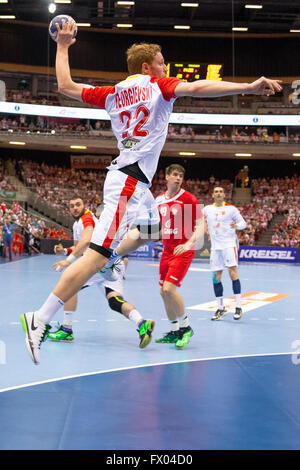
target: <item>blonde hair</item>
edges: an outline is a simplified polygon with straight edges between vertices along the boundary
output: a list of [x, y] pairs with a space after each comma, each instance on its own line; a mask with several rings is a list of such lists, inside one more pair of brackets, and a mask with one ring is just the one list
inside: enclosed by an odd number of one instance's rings
[[127, 57], [127, 62], [128, 70], [129, 74], [140, 74], [142, 71], [142, 64], [145, 62], [150, 65], [153, 61], [157, 53], [161, 52], [161, 47], [157, 44], [143, 43], [138, 44], [134, 44], [126, 51]]

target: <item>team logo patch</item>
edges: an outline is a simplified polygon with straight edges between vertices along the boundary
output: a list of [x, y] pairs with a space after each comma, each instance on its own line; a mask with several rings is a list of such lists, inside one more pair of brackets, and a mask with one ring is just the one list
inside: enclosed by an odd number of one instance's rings
[[141, 141], [132, 137], [130, 137], [128, 138], [123, 140], [122, 143], [125, 149], [129, 149], [133, 148], [136, 144], [140, 142]]
[[[241, 305], [243, 312], [247, 312], [261, 307], [264, 307], [272, 303], [287, 297], [292, 294], [287, 294], [264, 292], [248, 292], [242, 294], [241, 299]], [[217, 307], [217, 303], [218, 302], [214, 301], [204, 303], [187, 307], [190, 310], [194, 310], [215, 311]], [[224, 306], [228, 312], [235, 312], [236, 303], [235, 302], [235, 296], [224, 299]]]

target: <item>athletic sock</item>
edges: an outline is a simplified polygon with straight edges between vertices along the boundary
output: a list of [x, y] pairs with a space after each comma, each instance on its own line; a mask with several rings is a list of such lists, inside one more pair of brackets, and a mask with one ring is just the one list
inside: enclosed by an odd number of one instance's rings
[[136, 309], [133, 309], [129, 314], [129, 319], [134, 322], [140, 327], [140, 325], [144, 320], [143, 318], [140, 314]]
[[232, 286], [236, 301], [236, 306], [237, 308], [241, 308], [241, 284], [239, 279], [232, 281]]
[[63, 326], [68, 329], [72, 329], [72, 325], [73, 317], [74, 312], [72, 311], [64, 311], [64, 315]]
[[187, 315], [183, 315], [183, 316], [178, 318], [179, 322], [179, 327], [182, 328], [186, 328], [190, 326], [189, 323], [189, 319]]
[[50, 323], [51, 320], [57, 312], [64, 304], [64, 302], [55, 295], [52, 292], [39, 310], [37, 310], [37, 315], [39, 320], [46, 324]]
[[223, 297], [217, 297], [218, 306], [218, 310], [219, 309], [223, 310], [224, 308], [224, 301]]
[[241, 294], [235, 294], [236, 303], [236, 307], [239, 308], [241, 308]]
[[214, 282], [213, 285], [215, 295], [217, 299], [218, 305], [218, 309], [222, 309], [224, 308], [223, 297], [223, 287], [222, 282]]
[[178, 331], [179, 329], [179, 324], [178, 320], [174, 320], [176, 321], [170, 321], [171, 325], [171, 331]]

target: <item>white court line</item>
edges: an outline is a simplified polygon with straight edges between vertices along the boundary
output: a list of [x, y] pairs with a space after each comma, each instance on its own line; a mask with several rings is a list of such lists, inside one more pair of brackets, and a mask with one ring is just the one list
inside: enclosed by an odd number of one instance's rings
[[176, 361], [172, 361], [131, 366], [124, 367], [99, 371], [90, 372], [68, 376], [55, 378], [42, 381], [29, 383], [0, 389], [0, 393], [29, 387], [39, 385], [77, 378], [114, 372], [144, 368], [145, 367], [152, 367], [164, 365], [181, 364], [191, 362], [200, 362], [217, 360], [226, 359], [235, 359], [251, 357], [270, 357], [275, 356], [294, 355], [295, 351], [291, 352], [275, 353], [241, 355], [225, 356], [207, 358], [203, 358], [191, 359]]
[[201, 268], [191, 267], [187, 270], [189, 271], [204, 272], [211, 272], [211, 269], [207, 268]]
[[88, 322], [96, 322], [99, 320], [93, 319], [88, 319]]

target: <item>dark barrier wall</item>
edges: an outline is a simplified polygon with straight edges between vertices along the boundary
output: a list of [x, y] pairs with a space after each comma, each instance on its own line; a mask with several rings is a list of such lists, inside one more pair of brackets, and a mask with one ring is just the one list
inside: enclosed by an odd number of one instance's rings
[[41, 253], [46, 254], [54, 254], [54, 246], [60, 244], [62, 244], [64, 248], [70, 247], [73, 246], [73, 240], [67, 240], [49, 239], [42, 239], [41, 241], [41, 245], [40, 250], [41, 248]]
[[[166, 61], [177, 61], [224, 63], [224, 74], [232, 77], [232, 37], [174, 37], [110, 33], [97, 33], [79, 30], [77, 44], [70, 49], [70, 63], [73, 68], [92, 70], [126, 72], [125, 51], [133, 42], [152, 42], [159, 43], [163, 48], [163, 54]], [[291, 37], [269, 38], [243, 38], [235, 37], [235, 75], [240, 76], [259, 76], [263, 75], [274, 76], [299, 76], [299, 63], [293, 51], [300, 51], [300, 38], [291, 35]], [[28, 26], [9, 23], [2, 23], [0, 27], [0, 62], [5, 62], [44, 66], [54, 66], [56, 45], [48, 36], [47, 26]]]

